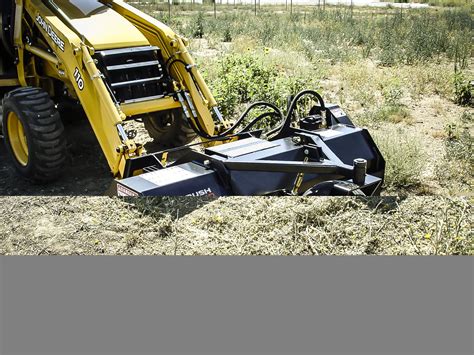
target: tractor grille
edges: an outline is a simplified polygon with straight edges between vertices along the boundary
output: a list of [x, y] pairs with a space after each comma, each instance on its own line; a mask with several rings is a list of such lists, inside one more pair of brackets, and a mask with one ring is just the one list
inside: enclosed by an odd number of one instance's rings
[[171, 80], [166, 70], [160, 48], [151, 46], [98, 51], [94, 56], [98, 67], [104, 75], [107, 85], [109, 86], [115, 97], [120, 103], [130, 103], [154, 99], [168, 94], [171, 90]]

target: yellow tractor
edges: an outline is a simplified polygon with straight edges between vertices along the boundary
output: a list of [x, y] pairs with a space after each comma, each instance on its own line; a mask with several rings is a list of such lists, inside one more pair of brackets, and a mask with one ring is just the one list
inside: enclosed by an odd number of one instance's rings
[[[188, 41], [154, 18], [119, 0], [3, 0], [0, 4], [0, 89], [3, 93], [2, 131], [7, 152], [16, 170], [26, 178], [39, 183], [50, 182], [59, 178], [66, 159], [66, 142], [63, 123], [57, 106], [65, 102], [79, 102], [86, 115], [116, 182], [116, 190], [119, 195], [190, 195], [331, 194], [378, 193], [383, 179], [384, 161], [367, 131], [354, 126], [345, 113], [336, 105], [326, 105], [318, 93], [308, 90], [298, 93], [289, 104], [286, 115], [272, 103], [258, 102], [251, 105], [237, 121], [233, 122], [222, 117], [214, 98], [199, 72], [187, 48]], [[128, 128], [128, 122], [141, 122], [159, 148], [155, 151], [145, 151], [143, 144], [135, 141], [135, 130]], [[282, 121], [268, 133], [254, 128], [258, 122], [271, 116]], [[313, 98], [316, 104], [300, 117], [295, 114], [298, 103], [304, 96]], [[254, 108], [267, 110], [238, 130]], [[192, 149], [197, 146], [205, 149]]]

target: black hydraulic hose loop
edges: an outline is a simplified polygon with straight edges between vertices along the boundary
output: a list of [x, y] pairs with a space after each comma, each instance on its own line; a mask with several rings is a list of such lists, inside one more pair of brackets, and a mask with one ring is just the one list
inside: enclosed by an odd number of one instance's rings
[[171, 55], [170, 56], [165, 62], [165, 66], [168, 70], [168, 66], [171, 60], [172, 61], [177, 55], [177, 53], [175, 53]]
[[293, 112], [296, 108], [296, 106], [298, 102], [302, 97], [307, 95], [311, 95], [316, 97], [320, 105], [322, 110], [325, 110], [325, 104], [320, 94], [313, 90], [303, 90], [298, 93], [293, 99], [289, 107], [286, 118], [287, 120], [291, 119]]
[[[223, 132], [217, 135], [210, 135], [206, 133], [198, 120], [190, 120], [190, 124], [195, 133], [202, 137], [206, 139], [215, 139], [228, 137], [230, 133], [232, 133], [245, 119], [248, 115], [254, 108], [262, 106], [271, 108], [275, 111], [274, 113], [281, 117], [282, 121], [284, 117], [280, 109], [276, 106], [270, 103], [262, 101], [254, 103], [250, 105], [233, 125], [229, 128]], [[259, 120], [263, 118], [261, 114], [249, 124], [237, 133], [243, 133], [247, 129], [253, 126]]]
[[[220, 134], [218, 137], [225, 136], [234, 131], [237, 127], [241, 125], [243, 121], [247, 118], [248, 114], [256, 107], [268, 107], [272, 109], [281, 119], [283, 122], [284, 117], [281, 111], [278, 107], [273, 104], [264, 101], [260, 101], [254, 103], [247, 107], [247, 108], [244, 112], [234, 124], [234, 125], [225, 131]], [[248, 125], [238, 132], [239, 133], [245, 132], [249, 128], [251, 127], [257, 122], [266, 116], [261, 115], [255, 119], [251, 122]]]
[[275, 112], [265, 112], [254, 119], [249, 123], [240, 131], [240, 133], [248, 131], [257, 123], [262, 120], [268, 117], [272, 117], [277, 116], [279, 115]]
[[[257, 107], [266, 107], [271, 108], [274, 112], [276, 114], [280, 116], [283, 121], [283, 117], [284, 118], [283, 114], [279, 108], [275, 105], [264, 101], [259, 101], [254, 103], [247, 107], [247, 108], [231, 128], [221, 134], [224, 134], [232, 132], [235, 128], [241, 124], [252, 110]], [[250, 124], [250, 128], [252, 126], [261, 119], [263, 115], [261, 115], [255, 119], [251, 122], [242, 130], [239, 132], [243, 132]]]
[[283, 122], [277, 127], [267, 133], [267, 135], [279, 134], [285, 129], [289, 128], [291, 124], [291, 118], [298, 102], [303, 96], [308, 95], [312, 95], [316, 97], [320, 105], [322, 110], [326, 109], [324, 101], [320, 94], [315, 91], [316, 90], [308, 89], [298, 92], [291, 102], [286, 116]]
[[[310, 95], [315, 96], [322, 110], [325, 110], [325, 104], [323, 99], [320, 94], [313, 90], [303, 90], [296, 95], [290, 105], [286, 117], [285, 117], [281, 111], [276, 105], [262, 101], [256, 102], [247, 107], [247, 108], [244, 112], [234, 124], [234, 125], [225, 131], [218, 135], [210, 135], [204, 132], [204, 130], [198, 121], [196, 119], [196, 125], [191, 121], [191, 126], [198, 135], [206, 139], [217, 139], [226, 137], [236, 129], [245, 119], [254, 108], [262, 106], [271, 108], [274, 112], [268, 112], [260, 115], [249, 123], [241, 130], [237, 133], [242, 133], [248, 130], [261, 120], [272, 115], [277, 115], [281, 117], [282, 123], [277, 127], [267, 133], [269, 136], [284, 129], [289, 127], [291, 123], [291, 118], [298, 102], [303, 96]], [[179, 60], [182, 64], [186, 64]]]
[[291, 119], [297, 104], [300, 99], [304, 96], [309, 95], [316, 97], [321, 108], [324, 111], [326, 107], [324, 101], [319, 93], [314, 90], [308, 89], [307, 90], [303, 90], [296, 94], [296, 95], [291, 102], [289, 107], [287, 113], [286, 117], [283, 123], [279, 128], [275, 129], [268, 134], [277, 132], [280, 133], [284, 130], [289, 129], [291, 124]]
[[[274, 114], [276, 114], [283, 119], [284, 116], [279, 108], [272, 104], [267, 102], [260, 101], [254, 103], [247, 107], [247, 108], [244, 112], [234, 124], [234, 125], [225, 131], [218, 135], [206, 137], [209, 139], [218, 138], [222, 138], [227, 136], [235, 130], [239, 126], [240, 126], [245, 119], [252, 110], [257, 107], [268, 107], [274, 110]], [[253, 126], [259, 120], [263, 118], [261, 114], [260, 116], [255, 119], [240, 131], [237, 133], [243, 133], [249, 128]]]

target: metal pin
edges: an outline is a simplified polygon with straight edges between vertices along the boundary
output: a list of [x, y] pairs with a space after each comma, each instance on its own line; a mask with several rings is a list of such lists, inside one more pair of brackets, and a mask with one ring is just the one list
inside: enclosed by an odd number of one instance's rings
[[367, 160], [360, 158], [356, 159], [354, 159], [353, 164], [354, 169], [353, 174], [353, 182], [358, 185], [361, 186], [365, 184], [365, 180], [367, 168]]

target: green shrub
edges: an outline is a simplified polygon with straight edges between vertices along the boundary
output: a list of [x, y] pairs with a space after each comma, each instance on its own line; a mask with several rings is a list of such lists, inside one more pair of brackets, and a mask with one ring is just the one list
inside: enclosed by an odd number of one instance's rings
[[461, 114], [461, 121], [464, 123], [472, 123], [474, 118], [474, 113], [467, 110]]
[[234, 54], [223, 57], [218, 64], [217, 80], [211, 86], [213, 89], [216, 99], [220, 105], [223, 114], [229, 116], [233, 116], [238, 105], [240, 104], [258, 100], [266, 100], [270, 99], [271, 93], [271, 86], [277, 75], [276, 69], [265, 66], [260, 58], [249, 54]]
[[453, 85], [454, 103], [465, 106], [474, 106], [474, 86], [473, 82], [466, 80], [462, 72], [456, 72], [453, 77]]
[[472, 113], [465, 111], [461, 116], [459, 121], [451, 123], [445, 126], [445, 130], [447, 138], [446, 141], [446, 157], [451, 160], [462, 161], [471, 165], [471, 170], [474, 163], [473, 144], [473, 138], [470, 132], [470, 122], [472, 122]]
[[399, 105], [385, 106], [378, 110], [378, 120], [388, 122], [395, 123], [399, 123], [403, 122], [408, 123], [412, 123], [412, 117], [409, 110], [405, 106]]
[[232, 38], [230, 28], [228, 27], [226, 27], [224, 31], [223, 40], [223, 42], [232, 42]]
[[403, 95], [403, 91], [399, 84], [387, 87], [382, 90], [382, 95], [384, 99], [385, 103], [391, 106], [398, 106], [400, 105], [400, 101]]
[[226, 55], [220, 59], [216, 66], [218, 68], [210, 85], [223, 114], [228, 117], [235, 116], [243, 104], [246, 104], [261, 100], [270, 102], [276, 105], [282, 109], [286, 109], [287, 97], [301, 90], [309, 88], [315, 88], [314, 78], [309, 76], [304, 76], [293, 73], [289, 73], [273, 64], [270, 60], [265, 60], [264, 56], [259, 54], [249, 52], [242, 54], [230, 54]]
[[451, 159], [455, 159], [459, 161], [463, 161], [470, 165], [470, 170], [473, 171], [474, 160], [473, 143], [473, 138], [470, 133], [468, 129], [461, 129], [458, 133], [446, 141], [446, 147], [447, 157]]
[[190, 28], [191, 36], [194, 38], [203, 38], [204, 34], [204, 17], [202, 12], [200, 11], [193, 21], [192, 20]]
[[401, 123], [399, 122], [411, 123], [412, 119], [410, 112], [405, 105], [400, 102], [403, 96], [403, 91], [399, 83], [393, 83], [391, 86], [385, 87], [382, 91], [382, 95], [384, 99], [385, 104], [378, 108], [373, 111], [370, 116], [373, 121], [378, 123], [382, 122]]
[[399, 123], [403, 122], [408, 124], [412, 123], [413, 118], [409, 110], [405, 106], [401, 105], [384, 105], [380, 107], [372, 110], [368, 110], [357, 119], [358, 124], [367, 126], [378, 127], [387, 122], [394, 123]]

